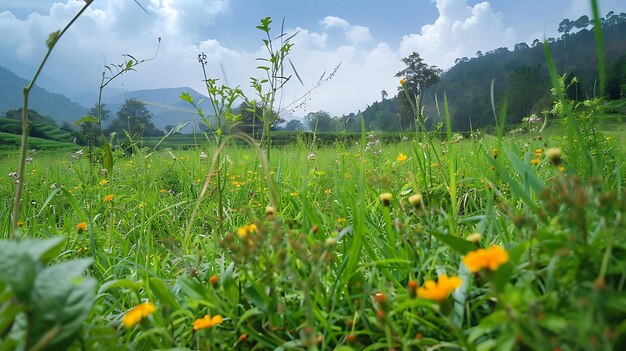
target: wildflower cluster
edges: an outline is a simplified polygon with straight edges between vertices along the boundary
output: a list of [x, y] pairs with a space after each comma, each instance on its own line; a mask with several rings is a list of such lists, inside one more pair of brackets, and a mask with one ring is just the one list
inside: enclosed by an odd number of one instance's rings
[[420, 298], [430, 299], [434, 300], [438, 302], [444, 302], [453, 291], [460, 287], [462, 283], [461, 279], [457, 276], [448, 277], [446, 274], [440, 276], [436, 282], [433, 280], [427, 280], [424, 284], [424, 286], [417, 289], [417, 296]]
[[480, 249], [467, 253], [463, 260], [465, 264], [471, 272], [475, 273], [484, 268], [494, 271], [498, 269], [502, 265], [509, 261], [509, 257], [508, 252], [499, 246], [491, 246], [486, 249]]
[[147, 302], [138, 305], [126, 313], [122, 319], [122, 324], [127, 328], [131, 328], [141, 322], [142, 320], [155, 312], [155, 305], [149, 302]]
[[208, 329], [220, 324], [223, 322], [223, 317], [219, 314], [212, 317], [209, 315], [205, 315], [203, 318], [197, 319], [193, 322], [193, 330], [195, 331], [203, 329]]

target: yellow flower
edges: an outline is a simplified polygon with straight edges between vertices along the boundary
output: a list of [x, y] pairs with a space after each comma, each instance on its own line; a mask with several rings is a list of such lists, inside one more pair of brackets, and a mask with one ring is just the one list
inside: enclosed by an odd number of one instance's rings
[[219, 314], [212, 317], [209, 315], [205, 315], [203, 318], [197, 319], [193, 322], [193, 330], [196, 331], [202, 329], [207, 329], [222, 323], [223, 321], [223, 317]]
[[346, 220], [347, 219], [341, 217], [337, 218], [337, 222], [340, 224], [342, 224], [346, 222]]
[[111, 194], [107, 195], [103, 198], [104, 203], [105, 202], [109, 202], [113, 200], [113, 195]]
[[99, 185], [105, 185], [109, 183], [110, 182], [106, 179], [102, 179], [101, 181], [100, 179]]
[[405, 79], [401, 79], [400, 82], [400, 83], [403, 87], [406, 83], [406, 80]]
[[544, 151], [540, 148], [539, 148], [534, 151], [534, 155], [538, 157], [542, 156], [543, 152]]
[[396, 159], [399, 162], [403, 162], [407, 160], [408, 159], [407, 155], [406, 155], [403, 153], [399, 153]]
[[298, 192], [292, 192], [291, 191], [290, 196], [295, 197], [297, 197], [299, 195]]
[[127, 328], [131, 328], [136, 325], [142, 320], [155, 312], [155, 306], [149, 302], [138, 305], [126, 313], [122, 319], [123, 325]]
[[530, 161], [532, 165], [539, 165], [541, 161], [540, 159], [536, 158], [535, 158]]
[[25, 222], [20, 220], [20, 221], [17, 222], [17, 226], [20, 227], [24, 226]]
[[486, 249], [479, 249], [475, 251], [468, 252], [463, 259], [465, 264], [471, 272], [475, 273], [481, 269], [486, 268], [492, 271], [497, 270], [502, 265], [509, 261], [509, 255], [507, 251], [498, 246], [491, 246]]
[[381, 203], [385, 206], [389, 206], [393, 196], [392, 195], [391, 193], [384, 193], [380, 195], [380, 199]]
[[424, 286], [419, 288], [417, 292], [418, 297], [421, 298], [431, 299], [440, 302], [444, 302], [448, 297], [451, 292], [460, 287], [462, 283], [461, 279], [457, 276], [448, 277], [448, 276], [444, 274], [439, 277], [437, 283], [433, 280], [429, 280], [425, 282]]
[[77, 223], [76, 227], [79, 233], [83, 232], [87, 227], [87, 223], [83, 222], [82, 222], [78, 224]]
[[238, 228], [236, 232], [238, 236], [242, 239], [246, 239], [248, 235], [257, 231], [257, 227], [256, 224], [252, 223], [253, 224], [246, 225]]
[[161, 193], [165, 193], [168, 191], [165, 189], [160, 189], [159, 192]]
[[431, 166], [434, 167], [438, 167], [441, 165], [438, 163], [432, 163]]
[[498, 154], [498, 149], [494, 148], [492, 150], [492, 155], [494, 159], [497, 158]]

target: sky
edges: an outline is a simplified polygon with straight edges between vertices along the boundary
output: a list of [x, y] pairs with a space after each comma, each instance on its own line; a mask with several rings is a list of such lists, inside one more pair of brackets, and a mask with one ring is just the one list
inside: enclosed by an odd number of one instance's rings
[[[517, 43], [558, 36], [558, 24], [563, 18], [574, 19], [591, 12], [588, 0], [497, 0], [483, 1], [461, 0], [136, 0], [146, 11], [132, 0], [94, 0], [89, 8], [60, 40], [46, 64], [44, 73], [62, 84], [62, 93], [97, 92], [104, 65], [122, 63], [124, 53], [142, 59], [153, 57], [159, 46], [157, 57], [112, 83], [113, 87], [130, 90], [188, 86], [201, 93], [205, 92], [201, 67], [197, 60], [198, 53], [207, 54], [209, 76], [220, 79], [220, 83], [239, 87], [252, 99], [255, 93], [250, 87], [250, 77], [262, 78], [257, 58], [268, 57], [262, 45], [263, 33], [255, 28], [263, 17], [272, 17], [272, 34], [279, 35], [282, 26], [287, 34], [298, 33], [292, 40], [294, 45], [289, 55], [303, 84], [294, 77], [284, 88], [280, 102], [282, 108], [300, 116], [313, 111], [324, 110], [337, 115], [363, 110], [374, 101], [380, 101], [382, 89], [394, 96], [399, 80], [393, 75], [405, 67], [400, 60], [414, 51], [418, 52], [427, 64], [449, 69], [460, 56], [473, 57], [477, 51], [487, 51], [500, 47], [512, 47]], [[45, 41], [50, 33], [62, 28], [84, 5], [84, 0], [0, 0], [0, 64], [9, 68], [30, 67], [32, 73], [46, 52]], [[600, 0], [600, 14], [626, 12], [626, 0]], [[323, 74], [327, 76], [339, 65], [335, 75], [320, 86], [315, 85]]]

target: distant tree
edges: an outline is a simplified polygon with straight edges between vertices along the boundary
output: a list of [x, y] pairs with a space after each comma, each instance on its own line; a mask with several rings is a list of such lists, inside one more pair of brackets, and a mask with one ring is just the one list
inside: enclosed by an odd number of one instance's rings
[[[413, 114], [411, 102], [407, 99], [416, 100], [417, 96], [421, 95], [425, 89], [439, 81], [442, 70], [437, 67], [426, 64], [417, 52], [413, 52], [408, 56], [400, 60], [406, 65], [406, 68], [396, 73], [395, 77], [399, 77], [405, 80], [405, 86], [399, 86], [398, 103], [400, 107], [401, 115], [405, 118], [410, 118]], [[404, 88], [406, 88], [408, 94], [403, 93]]]
[[541, 44], [541, 41], [538, 39], [534, 39], [532, 43], [532, 46], [533, 48], [536, 47]]
[[302, 122], [299, 120], [295, 119], [288, 121], [284, 128], [284, 130], [289, 131], [302, 131], [304, 130], [304, 126]]
[[527, 49], [530, 47], [525, 42], [521, 42], [514, 45], [514, 51], [518, 51]]
[[577, 20], [573, 22], [573, 26], [578, 29], [583, 29], [587, 27], [592, 23], [587, 15], [582, 15], [582, 16], [577, 19]]
[[[256, 138], [260, 138], [263, 127], [263, 123], [260, 119], [263, 113], [263, 108], [261, 104], [253, 101], [249, 102], [243, 101], [233, 112], [241, 117], [239, 119], [236, 123], [233, 128], [236, 132], [248, 134]], [[270, 130], [276, 130], [281, 123], [284, 123], [284, 119], [279, 116], [277, 112], [273, 111], [272, 114], [272, 120], [275, 122], [271, 125]]]
[[329, 113], [321, 110], [316, 112], [311, 112], [305, 116], [305, 121], [310, 130], [315, 131], [329, 131], [333, 130], [333, 126], [332, 119]]
[[476, 52], [476, 57], [481, 57], [483, 56], [483, 52], [479, 50], [479, 51]]
[[388, 94], [386, 90], [382, 90], [381, 93], [381, 97], [382, 101], [386, 100], [386, 99], [388, 96]]
[[132, 136], [161, 136], [165, 134], [152, 123], [152, 113], [149, 111], [144, 103], [135, 99], [127, 99], [116, 115], [117, 117], [105, 131], [107, 135], [113, 132], [117, 132], [119, 136], [123, 136], [125, 130]]
[[455, 60], [455, 64], [460, 64], [469, 62], [469, 58], [467, 57], [463, 57], [459, 58], [456, 58]]
[[[79, 136], [78, 140], [79, 144], [84, 145], [90, 145], [90, 151], [92, 147], [99, 144], [100, 140], [101, 132], [96, 123], [90, 122], [84, 122], [79, 125]], [[100, 111], [102, 120], [107, 121], [110, 115], [110, 111], [106, 109], [106, 105], [102, 103]], [[97, 117], [98, 110], [96, 102], [90, 109], [88, 113], [89, 116]]]
[[564, 19], [559, 23], [558, 32], [563, 33], [563, 35], [564, 37], [568, 35], [570, 31], [574, 28], [574, 25], [575, 23], [568, 19]]

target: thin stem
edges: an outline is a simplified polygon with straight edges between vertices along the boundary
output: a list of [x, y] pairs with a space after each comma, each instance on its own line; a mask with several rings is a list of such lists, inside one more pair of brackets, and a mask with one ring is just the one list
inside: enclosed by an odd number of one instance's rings
[[20, 156], [18, 170], [18, 178], [14, 203], [11, 221], [11, 227], [8, 238], [13, 239], [16, 231], [18, 227], [18, 223], [22, 192], [23, 192], [24, 178], [27, 151], [28, 147], [28, 136], [30, 128], [28, 121], [28, 102], [29, 94], [35, 83], [54, 47], [63, 35], [69, 28], [91, 4], [93, 0], [88, 0], [82, 8], [63, 29], [59, 34], [55, 40], [51, 41], [48, 45], [48, 49], [33, 78], [28, 85], [23, 90], [22, 125], [22, 139], [20, 149]]

